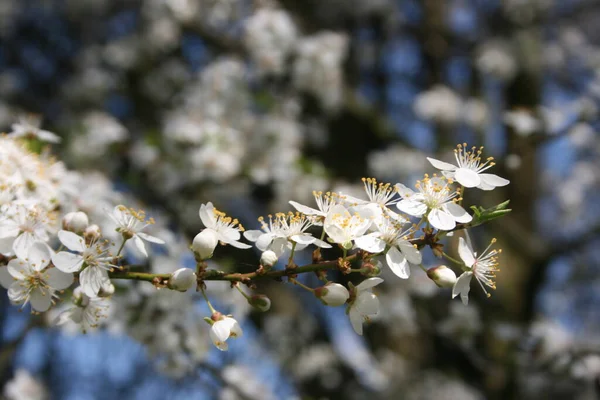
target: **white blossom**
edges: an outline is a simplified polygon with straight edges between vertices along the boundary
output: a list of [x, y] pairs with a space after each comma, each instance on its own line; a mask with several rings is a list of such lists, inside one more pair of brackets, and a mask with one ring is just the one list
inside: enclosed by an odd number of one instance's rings
[[269, 215], [269, 222], [265, 222], [264, 217], [259, 218], [262, 230], [249, 230], [244, 233], [245, 238], [256, 243], [257, 248], [262, 251], [270, 250], [274, 252], [277, 256], [281, 256], [287, 248], [291, 248], [295, 245], [295, 250], [303, 250], [307, 245], [313, 244], [322, 248], [329, 248], [332, 246], [306, 232], [305, 231], [314, 224], [308, 217], [300, 213], [278, 213], [273, 216]]
[[0, 218], [0, 252], [4, 255], [11, 255], [16, 253], [25, 254], [27, 250], [36, 241], [46, 242], [50, 239], [48, 234], [51, 230], [50, 219], [45, 209], [36, 205], [31, 205], [30, 201], [28, 204], [15, 204], [7, 209]]
[[425, 175], [424, 179], [417, 182], [416, 187], [419, 191], [415, 192], [401, 184], [397, 185], [403, 198], [397, 205], [398, 209], [403, 212], [410, 215], [420, 217], [427, 215], [428, 222], [435, 228], [441, 230], [450, 230], [455, 228], [457, 222], [462, 223], [467, 223], [472, 220], [472, 216], [467, 213], [464, 208], [454, 201], [458, 194], [456, 191], [452, 191], [446, 178], [434, 176], [430, 179], [428, 175]]
[[349, 291], [341, 284], [332, 282], [328, 282], [326, 285], [315, 289], [314, 293], [316, 297], [320, 299], [324, 303], [329, 306], [336, 307], [345, 304], [348, 299], [350, 295]]
[[51, 259], [51, 252], [46, 244], [41, 242], [34, 242], [25, 252], [19, 251], [16, 258], [12, 259], [8, 264], [6, 269], [14, 281], [11, 283], [3, 272], [1, 282], [8, 290], [8, 296], [12, 303], [19, 304], [24, 304], [31, 303], [32, 309], [39, 312], [47, 311], [53, 303], [53, 297], [57, 297], [54, 292], [68, 288], [73, 283], [73, 275], [48, 266]]
[[336, 205], [329, 212], [324, 222], [324, 229], [330, 240], [334, 243], [341, 244], [344, 248], [349, 249], [352, 247], [352, 241], [365, 235], [372, 222], [372, 218], [364, 218], [357, 213], [352, 214], [342, 205]]
[[168, 286], [169, 288], [183, 292], [185, 292], [196, 284], [196, 275], [192, 269], [186, 268], [180, 268], [171, 274], [171, 276], [168, 282]]
[[495, 290], [496, 286], [494, 281], [498, 267], [498, 256], [502, 250], [490, 250], [491, 246], [497, 241], [493, 239], [486, 249], [479, 256], [473, 250], [469, 240], [467, 241], [460, 236], [459, 241], [458, 252], [467, 269], [457, 280], [453, 287], [452, 296], [453, 298], [460, 295], [463, 304], [467, 305], [471, 279], [474, 275], [488, 298], [492, 295], [486, 290], [485, 285]]
[[427, 157], [427, 160], [436, 168], [440, 169], [447, 178], [453, 179], [466, 188], [476, 187], [483, 190], [491, 190], [496, 187], [509, 185], [509, 181], [496, 175], [483, 172], [495, 165], [493, 161], [493, 157], [488, 157], [483, 163], [481, 156], [484, 147], [477, 149], [474, 146], [469, 152], [466, 143], [458, 145], [454, 152], [457, 165], [450, 164], [439, 160]]
[[212, 231], [220, 242], [231, 245], [238, 248], [243, 249], [252, 248], [249, 245], [239, 242], [241, 236], [240, 231], [243, 231], [244, 229], [237, 219], [230, 218], [224, 213], [216, 209], [210, 201], [206, 204], [202, 204], [199, 211], [200, 218], [206, 229]]
[[73, 292], [73, 305], [61, 313], [56, 320], [56, 325], [63, 325], [69, 322], [72, 322], [79, 325], [83, 334], [98, 327], [100, 320], [107, 318], [107, 313], [110, 303], [106, 298], [100, 297], [90, 297], [85, 294], [79, 285]]
[[58, 269], [66, 273], [80, 272], [79, 276], [80, 284], [84, 293], [89, 297], [96, 297], [102, 288], [109, 279], [107, 272], [116, 266], [112, 264], [113, 257], [106, 248], [94, 241], [87, 245], [83, 238], [69, 231], [62, 230], [58, 232], [58, 237], [63, 245], [68, 249], [76, 253], [62, 251], [52, 255], [52, 262]]
[[354, 240], [357, 247], [374, 254], [385, 252], [385, 256], [386, 262], [394, 274], [403, 279], [407, 279], [410, 275], [410, 265], [419, 265], [422, 261], [422, 256], [419, 250], [412, 244], [408, 240], [411, 233], [411, 229], [403, 230], [401, 224], [389, 217], [383, 217], [375, 220], [373, 225], [377, 228], [376, 232], [361, 237]]
[[141, 231], [148, 226], [154, 224], [154, 218], [146, 219], [146, 213], [142, 210], [135, 210], [121, 205], [117, 205], [109, 216], [117, 226], [116, 231], [120, 233], [125, 240], [132, 239], [137, 248], [144, 256], [148, 256], [145, 246], [142, 239], [153, 243], [162, 244], [166, 243], [161, 239], [157, 238]]
[[17, 369], [13, 378], [4, 385], [3, 394], [7, 400], [48, 400], [50, 397], [48, 391], [40, 381], [36, 379], [25, 369]]
[[289, 201], [290, 204], [298, 211], [308, 216], [314, 217], [313, 224], [318, 226], [322, 225], [325, 218], [331, 209], [331, 208], [340, 203], [343, 197], [334, 192], [313, 191], [313, 195], [317, 204], [317, 209], [304, 205], [294, 201]]
[[362, 335], [363, 333], [363, 322], [369, 322], [370, 317], [377, 315], [379, 312], [379, 301], [376, 295], [372, 293], [372, 288], [383, 282], [383, 279], [377, 277], [373, 277], [365, 280], [355, 287], [351, 289], [349, 306], [347, 311], [353, 328], [357, 334]]
[[227, 316], [218, 316], [219, 319], [213, 323], [210, 329], [209, 335], [213, 343], [220, 351], [228, 351], [228, 345], [226, 342], [230, 337], [235, 338], [241, 337], [244, 334], [238, 322], [234, 318]]

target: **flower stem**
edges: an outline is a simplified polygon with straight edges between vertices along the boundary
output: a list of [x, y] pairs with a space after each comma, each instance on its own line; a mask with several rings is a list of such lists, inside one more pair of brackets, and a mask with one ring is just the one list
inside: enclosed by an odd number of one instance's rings
[[453, 258], [446, 253], [444, 252], [442, 253], [443, 257], [444, 257], [450, 261], [460, 266], [464, 265], [464, 263]]
[[127, 238], [126, 240], [124, 236], [123, 238], [123, 242], [121, 244], [115, 257], [119, 257], [124, 248], [126, 241], [127, 243]]
[[204, 288], [201, 288], [201, 292], [212, 314], [216, 313], [216, 311], [210, 302], [205, 292]]
[[310, 292], [314, 293], [314, 289], [311, 288], [303, 284], [297, 280], [293, 278], [290, 278], [289, 281], [301, 287], [306, 290], [310, 291]]
[[241, 289], [239, 283], [234, 284], [234, 285], [239, 292], [249, 301], [250, 301], [250, 296], [243, 291], [243, 289]]

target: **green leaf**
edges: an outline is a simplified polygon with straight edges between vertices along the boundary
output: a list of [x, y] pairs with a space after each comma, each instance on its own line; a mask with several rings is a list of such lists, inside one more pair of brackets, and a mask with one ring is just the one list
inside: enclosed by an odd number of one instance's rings
[[497, 205], [487, 209], [484, 209], [481, 207], [478, 208], [475, 206], [470, 207], [475, 211], [475, 216], [471, 226], [475, 226], [501, 217], [507, 214], [513, 210], [507, 208], [510, 200], [508, 200]]

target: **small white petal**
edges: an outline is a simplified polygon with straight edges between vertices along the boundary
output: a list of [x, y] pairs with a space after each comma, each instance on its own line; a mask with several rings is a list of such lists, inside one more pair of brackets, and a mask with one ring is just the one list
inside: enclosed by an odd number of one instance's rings
[[210, 228], [214, 228], [216, 222], [216, 218], [214, 212], [214, 205], [209, 201], [206, 205], [202, 204], [199, 211], [199, 215], [201, 220], [205, 227]]
[[155, 243], [158, 244], [165, 244], [165, 241], [161, 239], [147, 234], [143, 232], [138, 232], [137, 235], [141, 238], [149, 242]]
[[414, 247], [411, 243], [405, 240], [400, 240], [398, 244], [400, 250], [411, 264], [417, 265], [421, 264], [422, 260], [422, 255], [418, 249]]
[[274, 239], [273, 235], [269, 233], [265, 233], [260, 236], [256, 241], [256, 247], [262, 251], [266, 251], [269, 247]]
[[81, 273], [79, 277], [81, 286], [82, 289], [87, 296], [92, 298], [97, 296], [104, 283], [108, 278], [108, 276], [105, 270], [99, 267], [86, 267]]
[[6, 289], [7, 289], [11, 286], [14, 281], [14, 280], [13, 276], [9, 273], [8, 268], [5, 266], [0, 266], [0, 284]]
[[379, 253], [385, 250], [386, 244], [383, 240], [373, 235], [365, 235], [355, 239], [355, 243], [356, 247], [371, 253]]
[[314, 215], [323, 216], [326, 214], [319, 210], [303, 205], [294, 201], [289, 201], [289, 204], [293, 206], [296, 210], [306, 215]]
[[139, 236], [138, 235], [134, 235], [133, 238], [132, 238], [135, 245], [139, 252], [143, 254], [146, 257], [148, 257], [148, 254], [145, 248], [145, 246], [143, 242]]
[[45, 243], [37, 241], [33, 243], [29, 250], [27, 258], [29, 263], [33, 269], [37, 271], [41, 271], [50, 263], [51, 259], [51, 255], [50, 251]]
[[252, 246], [249, 245], [238, 241], [232, 241], [227, 244], [231, 245], [233, 247], [241, 249], [248, 249], [252, 247]]
[[353, 307], [351, 307], [349, 313], [350, 322], [351, 322], [353, 328], [358, 335], [363, 335], [363, 316]]
[[264, 234], [264, 232], [260, 230], [247, 230], [249, 231], [245, 231], [243, 235], [246, 239], [250, 241], [255, 242], [259, 239], [260, 236]]
[[369, 289], [378, 285], [382, 283], [384, 280], [378, 277], [373, 277], [367, 279], [363, 281], [358, 285], [357, 284], [356, 288], [359, 292], [365, 290]]
[[308, 235], [293, 235], [289, 238], [297, 243], [302, 244], [308, 245], [313, 243], [314, 242], [316, 238], [312, 236]]
[[440, 170], [445, 171], [453, 171], [457, 169], [455, 165], [438, 160], [433, 158], [427, 157], [427, 159], [431, 164], [434, 167]]
[[84, 252], [86, 248], [84, 239], [80, 236], [74, 233], [69, 231], [62, 230], [58, 232], [58, 236], [62, 244], [70, 250], [78, 252]]
[[444, 208], [453, 216], [456, 222], [467, 223], [472, 221], [472, 216], [461, 206], [455, 203], [450, 202], [446, 204]]
[[15, 239], [13, 243], [13, 249], [15, 254], [22, 254], [20, 255], [28, 254], [29, 249], [33, 246], [37, 239], [33, 235], [32, 233], [28, 232], [24, 232]]
[[408, 197], [414, 194], [415, 192], [411, 189], [400, 183], [397, 183], [395, 186], [397, 189], [400, 196], [404, 198]]
[[386, 254], [386, 260], [388, 265], [392, 271], [395, 275], [402, 279], [408, 279], [410, 275], [410, 267], [407, 260], [401, 252], [395, 247], [391, 247]]
[[219, 342], [225, 342], [229, 338], [231, 331], [232, 323], [225, 318], [215, 322], [212, 326], [210, 331], [210, 335], [212, 340], [215, 345]]
[[472, 267], [475, 262], [475, 259], [472, 248], [466, 242], [463, 237], [459, 238], [458, 252], [460, 257], [467, 267]]
[[73, 282], [74, 278], [72, 274], [65, 273], [61, 271], [56, 268], [50, 268], [45, 272], [47, 276], [45, 280], [46, 280], [47, 284], [54, 289], [58, 290], [62, 290], [68, 288]]
[[473, 273], [471, 272], [464, 272], [457, 280], [453, 288], [452, 293], [452, 298], [454, 298], [460, 294], [462, 303], [465, 305], [468, 305], [468, 296], [470, 289], [470, 283]]
[[65, 252], [63, 251], [52, 255], [52, 261], [56, 268], [66, 273], [71, 273], [76, 272], [80, 270], [82, 266], [84, 261], [81, 255]]
[[29, 300], [33, 309], [39, 312], [45, 312], [50, 308], [51, 304], [51, 296], [49, 292], [45, 290], [38, 288], [31, 292]]
[[400, 211], [410, 215], [419, 217], [426, 213], [428, 207], [422, 202], [409, 199], [404, 199], [406, 200], [402, 200], [396, 204], [397, 207]]
[[365, 316], [374, 315], [378, 314], [379, 310], [379, 300], [376, 295], [370, 292], [362, 292], [357, 297], [353, 306], [359, 313]]
[[481, 182], [481, 179], [478, 174], [474, 171], [470, 169], [466, 168], [458, 168], [455, 172], [454, 178], [458, 183], [467, 188], [477, 187]]
[[490, 189], [483, 189], [486, 190], [490, 190], [496, 187], [507, 186], [510, 182], [509, 180], [505, 179], [494, 174], [480, 174], [481, 181], [481, 185], [477, 187], [480, 188], [482, 184], [485, 188], [490, 187], [492, 188]]
[[434, 228], [441, 230], [450, 230], [454, 228], [456, 224], [454, 217], [449, 213], [439, 209], [432, 209], [428, 216], [428, 220]]
[[318, 239], [315, 238], [315, 239], [312, 244], [316, 245], [317, 247], [324, 248], [331, 248], [332, 246], [328, 243], [322, 240]]
[[7, 266], [7, 270], [12, 277], [14, 283], [14, 279], [23, 280], [32, 273], [31, 268], [28, 263], [29, 262], [19, 259], [12, 259]]

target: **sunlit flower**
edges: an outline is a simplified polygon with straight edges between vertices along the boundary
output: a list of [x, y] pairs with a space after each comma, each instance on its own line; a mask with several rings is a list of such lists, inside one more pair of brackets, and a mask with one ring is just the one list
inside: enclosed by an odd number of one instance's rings
[[314, 224], [308, 217], [302, 214], [289, 212], [291, 213], [278, 213], [274, 216], [268, 215], [268, 224], [263, 217], [259, 218], [262, 230], [251, 230], [244, 233], [245, 238], [256, 243], [257, 248], [262, 251], [271, 250], [279, 257], [287, 248], [291, 248], [295, 244], [295, 249], [300, 250], [311, 244], [315, 245], [322, 248], [329, 248], [332, 246], [306, 232], [304, 232]]
[[429, 222], [433, 227], [442, 230], [450, 230], [455, 228], [457, 222], [462, 223], [467, 223], [472, 220], [472, 216], [467, 213], [463, 207], [456, 203], [458, 193], [450, 188], [447, 178], [434, 176], [431, 178], [426, 174], [423, 180], [417, 181], [416, 188], [420, 191], [416, 192], [401, 184], [397, 185], [403, 200], [396, 204], [399, 210], [413, 216], [421, 217], [426, 214]]
[[330, 240], [334, 243], [341, 244], [344, 248], [349, 249], [352, 247], [352, 241], [364, 235], [371, 225], [372, 219], [363, 217], [357, 213], [352, 214], [342, 205], [337, 205], [331, 209], [324, 222], [324, 229]]
[[469, 152], [466, 144], [459, 144], [454, 151], [457, 166], [432, 158], [427, 158], [430, 163], [436, 168], [440, 169], [447, 178], [453, 179], [463, 186], [469, 188], [476, 187], [483, 190], [491, 190], [496, 187], [508, 185], [509, 181], [496, 175], [484, 173], [482, 173], [496, 164], [493, 161], [493, 157], [489, 157], [483, 163], [481, 156], [483, 151], [483, 147], [477, 149], [474, 146]]
[[8, 296], [12, 303], [19, 304], [24, 304], [31, 303], [33, 310], [40, 312], [47, 311], [52, 304], [56, 291], [65, 289], [71, 285], [73, 281], [73, 275], [69, 273], [65, 273], [55, 268], [47, 268], [51, 259], [51, 252], [45, 243], [39, 242], [35, 242], [29, 247], [25, 253], [17, 252], [17, 258], [11, 260], [6, 267], [8, 272], [12, 277], [14, 281], [9, 286], [7, 285], [10, 281], [2, 277], [2, 284], [8, 288]]
[[0, 218], [0, 253], [6, 255], [11, 255], [16, 253], [25, 254], [28, 248], [36, 241], [47, 242], [49, 238], [48, 232], [51, 231], [50, 220], [46, 211], [40, 207], [21, 204], [17, 204], [9, 208], [3, 213], [5, 218]]
[[363, 236], [355, 240], [356, 246], [368, 252], [377, 254], [385, 251], [386, 262], [394, 274], [403, 279], [407, 279], [410, 275], [410, 265], [419, 265], [422, 261], [422, 256], [418, 249], [408, 241], [412, 229], [403, 230], [401, 224], [388, 217], [377, 219], [373, 224], [377, 228], [376, 232]]
[[154, 218], [146, 219], [146, 213], [142, 210], [135, 210], [121, 205], [117, 205], [109, 216], [117, 226], [116, 230], [122, 235], [125, 240], [133, 239], [134, 243], [139, 251], [146, 256], [148, 256], [145, 246], [142, 240], [143, 239], [149, 242], [160, 244], [165, 244], [163, 240], [147, 234], [141, 231], [148, 226], [154, 224]]
[[238, 220], [227, 216], [226, 214], [216, 209], [210, 201], [206, 204], [202, 204], [199, 211], [200, 218], [206, 229], [212, 231], [220, 242], [231, 245], [237, 248], [243, 249], [252, 248], [249, 245], [239, 242], [241, 236], [240, 232], [245, 230]]
[[107, 313], [110, 303], [106, 298], [100, 297], [90, 297], [85, 294], [80, 286], [73, 291], [73, 306], [61, 313], [56, 320], [56, 325], [62, 325], [71, 321], [76, 324], [80, 325], [82, 332], [85, 333], [90, 330], [97, 328], [101, 319], [107, 318]]
[[312, 191], [316, 201], [318, 209], [315, 209], [301, 204], [294, 201], [289, 201], [290, 204], [298, 211], [308, 216], [314, 217], [313, 224], [316, 225], [322, 225], [325, 218], [333, 206], [338, 205], [342, 197], [334, 192], [328, 192], [324, 193], [321, 191]]
[[326, 285], [315, 289], [314, 292], [315, 296], [321, 300], [325, 305], [336, 307], [345, 304], [348, 299], [350, 295], [349, 291], [341, 284], [332, 282], [328, 282]]
[[243, 336], [243, 332], [238, 322], [233, 318], [228, 316], [224, 316], [215, 313], [212, 318], [218, 318], [211, 326], [209, 334], [213, 343], [219, 350], [226, 351], [228, 350], [228, 345], [225, 341], [231, 337], [236, 338]]
[[385, 216], [389, 216], [399, 221], [404, 221], [404, 218], [387, 208], [397, 203], [402, 199], [398, 195], [398, 188], [388, 183], [383, 183], [379, 182], [374, 178], [362, 178], [365, 190], [368, 200], [361, 199], [348, 195], [344, 194], [343, 199], [345, 204], [365, 217], [371, 215], [377, 219]]
[[100, 290], [106, 283], [109, 280], [107, 272], [116, 266], [112, 264], [113, 257], [106, 248], [94, 241], [87, 245], [82, 237], [68, 231], [62, 230], [58, 232], [58, 237], [63, 245], [76, 254], [64, 251], [52, 255], [52, 262], [58, 269], [66, 273], [71, 273], [81, 271], [79, 275], [80, 284], [85, 294], [90, 297], [94, 297], [98, 296]]
[[463, 304], [468, 305], [468, 297], [471, 279], [474, 275], [488, 298], [492, 295], [486, 290], [485, 286], [496, 289], [494, 280], [498, 269], [498, 256], [502, 251], [501, 249], [497, 250], [490, 250], [491, 246], [497, 241], [493, 239], [486, 249], [478, 256], [473, 250], [469, 240], [467, 241], [461, 237], [459, 240], [458, 252], [467, 269], [457, 280], [453, 288], [452, 297], [460, 296]]
[[383, 282], [383, 279], [377, 277], [373, 277], [365, 280], [355, 287], [351, 287], [350, 293], [349, 306], [347, 311], [353, 328], [357, 334], [362, 335], [363, 333], [363, 322], [369, 322], [371, 317], [377, 315], [379, 312], [379, 300], [372, 292], [372, 288]]

